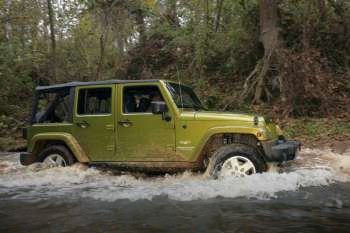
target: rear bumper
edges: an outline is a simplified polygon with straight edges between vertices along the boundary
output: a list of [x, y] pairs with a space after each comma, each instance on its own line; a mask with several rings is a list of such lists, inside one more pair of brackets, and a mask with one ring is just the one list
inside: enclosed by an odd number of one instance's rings
[[20, 152], [20, 163], [25, 166], [28, 165], [29, 165], [35, 162], [35, 158], [34, 157], [31, 153], [25, 152]]
[[295, 159], [297, 156], [301, 148], [301, 143], [297, 141], [293, 141], [277, 140], [278, 141], [274, 141], [262, 142], [262, 143], [265, 153], [266, 160], [269, 162], [282, 162]]

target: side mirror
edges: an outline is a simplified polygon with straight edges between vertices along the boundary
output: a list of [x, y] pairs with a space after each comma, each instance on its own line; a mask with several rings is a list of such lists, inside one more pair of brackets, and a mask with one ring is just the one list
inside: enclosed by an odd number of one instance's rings
[[169, 111], [168, 110], [166, 103], [163, 101], [152, 101], [151, 104], [152, 113], [155, 114], [163, 114]]

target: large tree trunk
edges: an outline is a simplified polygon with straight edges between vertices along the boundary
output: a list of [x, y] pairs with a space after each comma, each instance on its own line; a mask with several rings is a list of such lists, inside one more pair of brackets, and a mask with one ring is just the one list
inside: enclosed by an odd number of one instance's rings
[[260, 10], [260, 40], [263, 45], [264, 49], [264, 54], [263, 58], [259, 61], [255, 68], [246, 80], [242, 94], [243, 99], [244, 98], [250, 95], [253, 95], [253, 103], [259, 103], [265, 98], [268, 102], [271, 98], [271, 94], [267, 85], [267, 75], [270, 68], [273, 57], [275, 57], [280, 46], [279, 35], [279, 30], [278, 23], [279, 21], [277, 5], [277, 0], [260, 0], [259, 4]]
[[276, 0], [260, 0], [260, 39], [263, 44], [265, 52], [265, 55], [270, 53], [270, 52], [275, 50], [279, 45], [279, 29], [278, 24], [279, 20], [277, 12], [277, 4]]
[[55, 34], [54, 13], [51, 0], [47, 0], [47, 4], [49, 17], [50, 35], [51, 43], [51, 64], [52, 76], [54, 83], [56, 80], [56, 41]]
[[253, 101], [254, 103], [260, 102], [265, 92], [267, 98], [269, 100], [270, 94], [266, 85], [266, 75], [269, 70], [272, 56], [273, 56], [276, 50], [279, 46], [279, 29], [277, 24], [279, 20], [277, 13], [277, 4], [276, 0], [260, 0], [260, 39], [262, 43], [264, 48], [264, 52], [263, 63], [261, 71], [258, 77], [258, 82]]

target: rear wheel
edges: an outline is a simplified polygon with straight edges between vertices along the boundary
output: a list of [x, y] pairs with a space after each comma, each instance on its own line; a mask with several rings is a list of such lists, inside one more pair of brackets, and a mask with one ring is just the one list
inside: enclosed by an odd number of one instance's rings
[[249, 146], [244, 145], [240, 144], [229, 144], [231, 145], [224, 146], [218, 149], [213, 155], [209, 165], [207, 169], [210, 175], [215, 178], [230, 177], [245, 177], [257, 173], [261, 173], [266, 171], [266, 165], [257, 150]]
[[75, 160], [70, 151], [63, 145], [51, 145], [46, 148], [40, 153], [38, 157], [38, 161], [50, 167], [62, 167], [69, 166], [75, 163]]

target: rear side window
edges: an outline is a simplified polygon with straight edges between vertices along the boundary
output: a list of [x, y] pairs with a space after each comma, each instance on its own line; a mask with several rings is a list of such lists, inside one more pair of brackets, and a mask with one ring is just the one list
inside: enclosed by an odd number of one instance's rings
[[88, 89], [80, 89], [79, 91], [78, 102], [78, 114], [81, 115], [108, 114], [111, 113], [111, 97], [112, 89], [110, 88], [90, 88]]
[[35, 115], [33, 121], [35, 123], [55, 123], [70, 122], [70, 117], [71, 109], [69, 101], [70, 89], [65, 87], [64, 89], [49, 91], [42, 93], [38, 93], [36, 102]]

